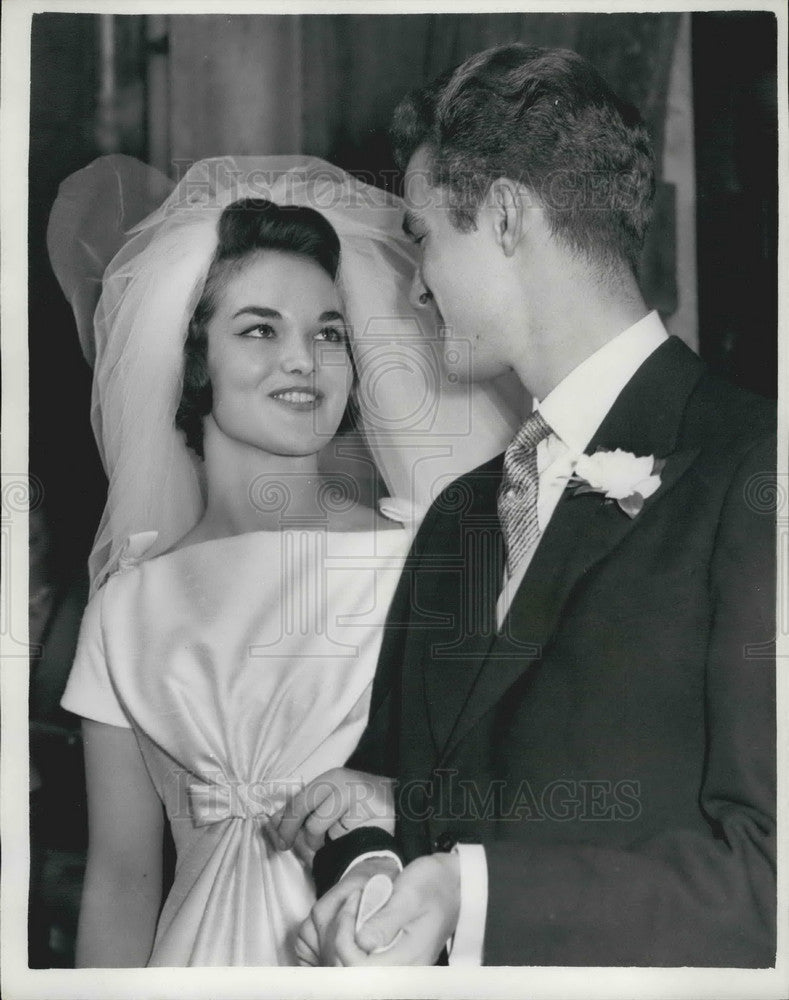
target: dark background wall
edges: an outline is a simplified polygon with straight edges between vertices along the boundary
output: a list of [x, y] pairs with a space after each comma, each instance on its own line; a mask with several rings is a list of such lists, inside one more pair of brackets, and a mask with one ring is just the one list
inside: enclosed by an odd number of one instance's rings
[[671, 319], [685, 275], [678, 273], [677, 233], [684, 222], [696, 235], [697, 253], [690, 281], [698, 306], [698, 348], [713, 369], [741, 385], [769, 396], [776, 393], [777, 263], [776, 25], [773, 15], [737, 12], [692, 14], [689, 32], [678, 14], [479, 14], [119, 17], [50, 13], [34, 15], [32, 45], [29, 242], [30, 470], [43, 486], [44, 502], [31, 521], [31, 633], [44, 645], [32, 674], [32, 738], [37, 787], [33, 797], [33, 871], [30, 960], [37, 965], [70, 964], [84, 852], [84, 807], [76, 720], [57, 709], [86, 595], [85, 564], [106, 488], [89, 423], [91, 372], [81, 356], [73, 321], [48, 264], [45, 241], [47, 218], [61, 180], [103, 152], [132, 153], [176, 177], [181, 162], [223, 153], [305, 152], [324, 157], [396, 191], [400, 185], [385, 132], [394, 107], [404, 93], [481, 48], [512, 40], [573, 48], [590, 58], [618, 93], [639, 107], [652, 133], [661, 170], [666, 139], [668, 82], [684, 37], [690, 66], [682, 111], [688, 127], [687, 190], [696, 194], [693, 220], [678, 218], [676, 180], [661, 179], [656, 216], [642, 266], [642, 282], [649, 301]]
[[772, 16], [734, 12], [723, 15], [698, 15], [693, 18], [693, 76], [696, 143], [698, 270], [700, 353], [713, 368], [736, 383], [772, 397], [777, 392], [777, 149], [776, 28]]

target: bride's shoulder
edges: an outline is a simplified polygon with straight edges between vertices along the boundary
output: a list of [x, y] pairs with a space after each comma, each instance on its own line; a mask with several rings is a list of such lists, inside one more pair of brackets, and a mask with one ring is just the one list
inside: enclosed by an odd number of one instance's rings
[[340, 533], [358, 533], [385, 530], [399, 527], [391, 523], [376, 510], [363, 504], [358, 503], [350, 507], [330, 512], [325, 524], [329, 531]]
[[214, 536], [207, 530], [202, 519], [184, 535], [170, 546], [162, 555], [168, 555], [199, 544], [203, 542], [216, 540]]
[[129, 535], [110, 558], [103, 571], [99, 575], [94, 586], [94, 592], [92, 600], [100, 598], [99, 603], [104, 600], [108, 589], [115, 591], [118, 585], [118, 579], [126, 576], [152, 555], [159, 535], [158, 531], [145, 531]]

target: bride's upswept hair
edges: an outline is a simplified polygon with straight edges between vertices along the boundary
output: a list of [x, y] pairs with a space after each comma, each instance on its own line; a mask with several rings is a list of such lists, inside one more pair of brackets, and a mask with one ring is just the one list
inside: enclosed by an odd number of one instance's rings
[[213, 400], [207, 365], [207, 327], [215, 311], [220, 295], [231, 279], [243, 266], [249, 256], [265, 250], [272, 250], [297, 255], [313, 261], [325, 271], [333, 281], [337, 280], [340, 261], [340, 241], [332, 225], [317, 210], [301, 206], [281, 206], [265, 199], [245, 198], [232, 203], [223, 210], [218, 223], [218, 242], [200, 298], [190, 320], [184, 348], [183, 388], [175, 419], [176, 426], [185, 433], [187, 445], [203, 458], [203, 418], [211, 412]]

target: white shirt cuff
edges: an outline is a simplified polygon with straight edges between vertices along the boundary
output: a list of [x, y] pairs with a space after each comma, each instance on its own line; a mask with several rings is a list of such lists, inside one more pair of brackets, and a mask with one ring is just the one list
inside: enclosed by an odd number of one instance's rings
[[482, 966], [488, 896], [488, 877], [486, 857], [484, 847], [479, 844], [456, 844], [452, 851], [459, 857], [460, 879], [460, 905], [459, 916], [455, 932], [448, 946], [449, 966]]
[[353, 859], [343, 872], [341, 878], [344, 878], [354, 867], [365, 859], [378, 857], [383, 858], [389, 858], [395, 861], [399, 871], [403, 871], [403, 866], [401, 861], [397, 854], [391, 851], [385, 850], [378, 850], [363, 853]]

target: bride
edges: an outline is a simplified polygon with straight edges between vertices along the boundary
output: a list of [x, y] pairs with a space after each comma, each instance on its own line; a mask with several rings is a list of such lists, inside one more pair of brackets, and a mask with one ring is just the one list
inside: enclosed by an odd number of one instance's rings
[[[135, 173], [122, 158], [106, 158], [66, 182], [54, 211], [49, 240], [55, 269], [74, 305], [86, 354], [94, 364], [93, 422], [109, 482], [108, 501], [91, 558], [93, 587], [63, 705], [83, 718], [89, 818], [89, 848], [77, 942], [79, 966], [296, 965], [295, 937], [316, 896], [307, 863], [294, 851], [277, 851], [265, 834], [266, 821], [296, 789], [347, 760], [364, 729], [383, 624], [421, 506], [448, 480], [500, 450], [520, 416], [493, 388], [452, 392], [428, 364], [440, 343], [406, 298], [414, 259], [400, 231], [399, 202], [317, 159], [206, 160], [192, 168], [159, 209], [136, 226], [106, 270], [92, 324], [73, 251], [83, 219], [95, 224], [96, 193]], [[355, 408], [377, 465], [349, 462], [348, 437], [336, 433]], [[166, 814], [178, 853], [174, 881], [162, 904], [162, 839]], [[381, 503], [385, 517], [364, 502], [382, 476], [398, 498]]]

